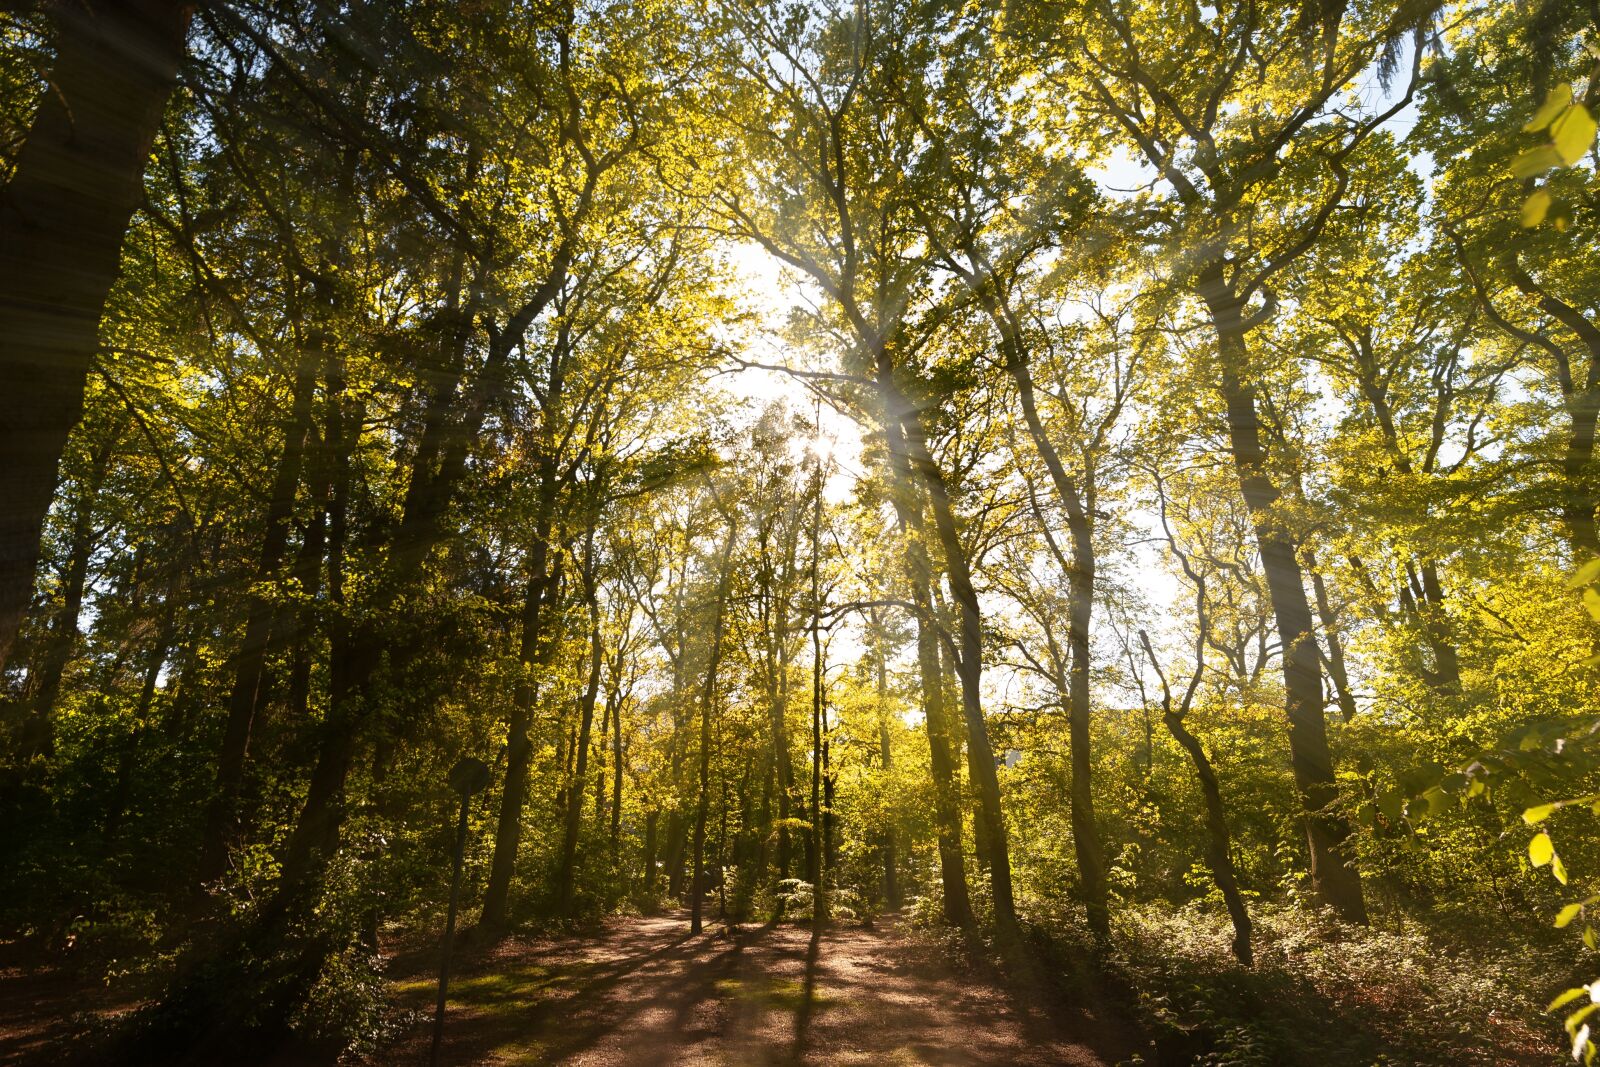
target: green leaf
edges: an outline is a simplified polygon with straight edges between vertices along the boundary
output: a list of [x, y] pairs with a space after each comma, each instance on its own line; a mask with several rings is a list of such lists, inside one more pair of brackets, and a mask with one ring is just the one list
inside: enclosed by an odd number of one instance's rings
[[1587, 986], [1579, 986], [1564, 990], [1547, 1005], [1546, 1012], [1552, 1012], [1587, 995], [1589, 991]]
[[1596, 932], [1593, 926], [1589, 925], [1585, 925], [1582, 936], [1585, 946], [1594, 951], [1600, 942], [1597, 942]]
[[1552, 88], [1527, 124], [1523, 128], [1523, 132], [1536, 132], [1551, 124], [1573, 101], [1573, 92], [1570, 83], [1562, 83]]
[[1562, 907], [1555, 920], [1554, 925], [1557, 929], [1565, 928], [1582, 913], [1583, 905], [1575, 902]]
[[1596, 620], [1600, 620], [1600, 594], [1592, 586], [1584, 590], [1582, 600], [1585, 607]]
[[1567, 581], [1567, 587], [1574, 590], [1592, 583], [1600, 576], [1600, 557], [1587, 562], [1576, 571]]
[[1425, 791], [1421, 796], [1415, 798], [1407, 805], [1406, 814], [1409, 821], [1422, 822], [1434, 814], [1446, 810], [1447, 804], [1444, 794], [1438, 786], [1433, 786]]
[[1552, 141], [1563, 165], [1571, 166], [1580, 160], [1594, 143], [1597, 131], [1597, 123], [1583, 104], [1573, 104], [1551, 126]]
[[1552, 873], [1559, 883], [1563, 885], [1568, 884], [1568, 873], [1563, 862], [1559, 856], [1553, 856], [1551, 862]]
[[1544, 866], [1550, 862], [1554, 856], [1553, 844], [1547, 833], [1540, 832], [1530, 842], [1528, 848], [1530, 862], [1536, 867]]
[[1547, 170], [1562, 164], [1562, 156], [1555, 146], [1547, 144], [1530, 149], [1522, 153], [1513, 160], [1510, 169], [1513, 176], [1519, 179], [1533, 178]]
[[1521, 224], [1523, 228], [1535, 228], [1545, 220], [1553, 200], [1549, 193], [1543, 189], [1538, 189], [1524, 202], [1521, 212]]
[[1391, 823], [1398, 822], [1403, 814], [1405, 802], [1405, 796], [1397, 790], [1390, 790], [1379, 796], [1376, 803], [1377, 810]]
[[1526, 808], [1522, 814], [1523, 821], [1529, 826], [1536, 825], [1546, 819], [1561, 806], [1560, 802], [1553, 802]]

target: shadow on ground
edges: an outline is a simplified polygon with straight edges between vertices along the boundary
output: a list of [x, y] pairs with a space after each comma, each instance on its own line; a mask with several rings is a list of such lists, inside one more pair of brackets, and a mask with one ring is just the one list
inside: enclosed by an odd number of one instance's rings
[[[782, 926], [690, 937], [682, 915], [614, 921], [597, 938], [536, 942], [510, 940], [465, 962], [452, 985], [442, 1064], [674, 1065], [711, 1063], [745, 1065], [873, 1065], [1110, 1064], [1134, 1051], [1121, 1028], [1085, 1013], [1045, 1012], [976, 975], [956, 973], [928, 950], [889, 931], [840, 926], [816, 936], [806, 927]], [[374, 1059], [374, 1063], [417, 1064], [427, 1062], [430, 1028], [423, 1026]], [[421, 955], [395, 986], [410, 1007], [429, 1008], [434, 987]]]

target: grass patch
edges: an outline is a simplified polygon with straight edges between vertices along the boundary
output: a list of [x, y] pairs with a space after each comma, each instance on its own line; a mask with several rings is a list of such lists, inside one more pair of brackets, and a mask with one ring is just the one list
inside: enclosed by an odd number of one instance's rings
[[[748, 978], [724, 978], [714, 984], [719, 997], [769, 1009], [781, 1010], [796, 1014], [803, 1010], [807, 1002], [807, 993], [803, 981], [761, 975]], [[837, 999], [813, 987], [810, 994], [810, 1009], [814, 1011], [834, 1003]]]
[[[491, 1012], [514, 1010], [545, 999], [551, 990], [579, 981], [584, 976], [571, 967], [553, 968], [532, 964], [523, 964], [492, 972], [453, 977], [448, 992], [451, 1003]], [[437, 976], [425, 976], [392, 983], [391, 990], [394, 994], [402, 996], [433, 992], [437, 987]]]

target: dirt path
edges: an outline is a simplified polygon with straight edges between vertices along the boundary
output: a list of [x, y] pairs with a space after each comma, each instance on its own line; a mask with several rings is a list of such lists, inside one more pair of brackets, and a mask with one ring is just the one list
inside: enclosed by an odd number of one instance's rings
[[[442, 1062], [452, 1064], [690, 1065], [823, 1064], [853, 1065], [1110, 1064], [1133, 1051], [1117, 1028], [1084, 1014], [1046, 1013], [1018, 1001], [990, 981], [954, 972], [930, 951], [888, 930], [838, 926], [814, 940], [808, 927], [748, 928], [734, 938], [713, 927], [706, 935], [691, 939], [683, 916], [614, 921], [597, 937], [540, 942], [511, 940], [466, 962], [452, 986]], [[406, 1041], [375, 1060], [386, 1064], [426, 1063], [430, 1028], [421, 1025]], [[432, 980], [417, 957], [417, 973], [396, 983], [403, 998], [417, 1009], [431, 1006]]]

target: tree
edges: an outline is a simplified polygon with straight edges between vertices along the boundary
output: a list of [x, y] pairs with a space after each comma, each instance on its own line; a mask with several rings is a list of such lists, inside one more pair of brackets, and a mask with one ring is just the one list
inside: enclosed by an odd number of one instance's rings
[[0, 472], [0, 492], [9, 502], [0, 521], [0, 669], [4, 668], [31, 598], [43, 523], [56, 487], [58, 464], [68, 437], [81, 415], [85, 382], [98, 347], [101, 310], [116, 279], [124, 234], [142, 193], [142, 177], [184, 54], [190, 6], [170, 0], [141, 0], [135, 3], [51, 4], [55, 56], [46, 91], [41, 91], [30, 130], [11, 164], [0, 202], [0, 355]]
[[[1040, 13], [1022, 9], [1030, 31], [1051, 56], [1045, 84], [1069, 98], [1140, 159], [1164, 186], [1154, 238], [1180, 256], [1175, 284], [1192, 291], [1216, 337], [1213, 376], [1242, 497], [1250, 507], [1284, 654], [1284, 676], [1293, 765], [1304, 803], [1313, 879], [1323, 900], [1349, 920], [1365, 919], [1358, 874], [1341, 848], [1349, 827], [1331, 808], [1337, 793], [1322, 708], [1321, 670], [1296, 533], [1282, 514], [1283, 486], [1276, 477], [1260, 414], [1259, 360], [1247, 338], [1274, 313], [1280, 276], [1314, 245], [1346, 197], [1352, 159], [1387, 120], [1408, 105], [1419, 79], [1422, 49], [1431, 8], [1406, 5], [1260, 17], [1243, 9], [1221, 12], [1217, 20], [1191, 8], [1134, 11], [1116, 3], [1092, 3], [1079, 9], [1086, 36], [1080, 50], [1060, 48]], [[1408, 38], [1412, 41], [1410, 84], [1398, 100], [1379, 108], [1345, 111], [1336, 97], [1359, 76], [1393, 58]], [[1251, 63], [1251, 55], [1271, 56], [1269, 63]]]

